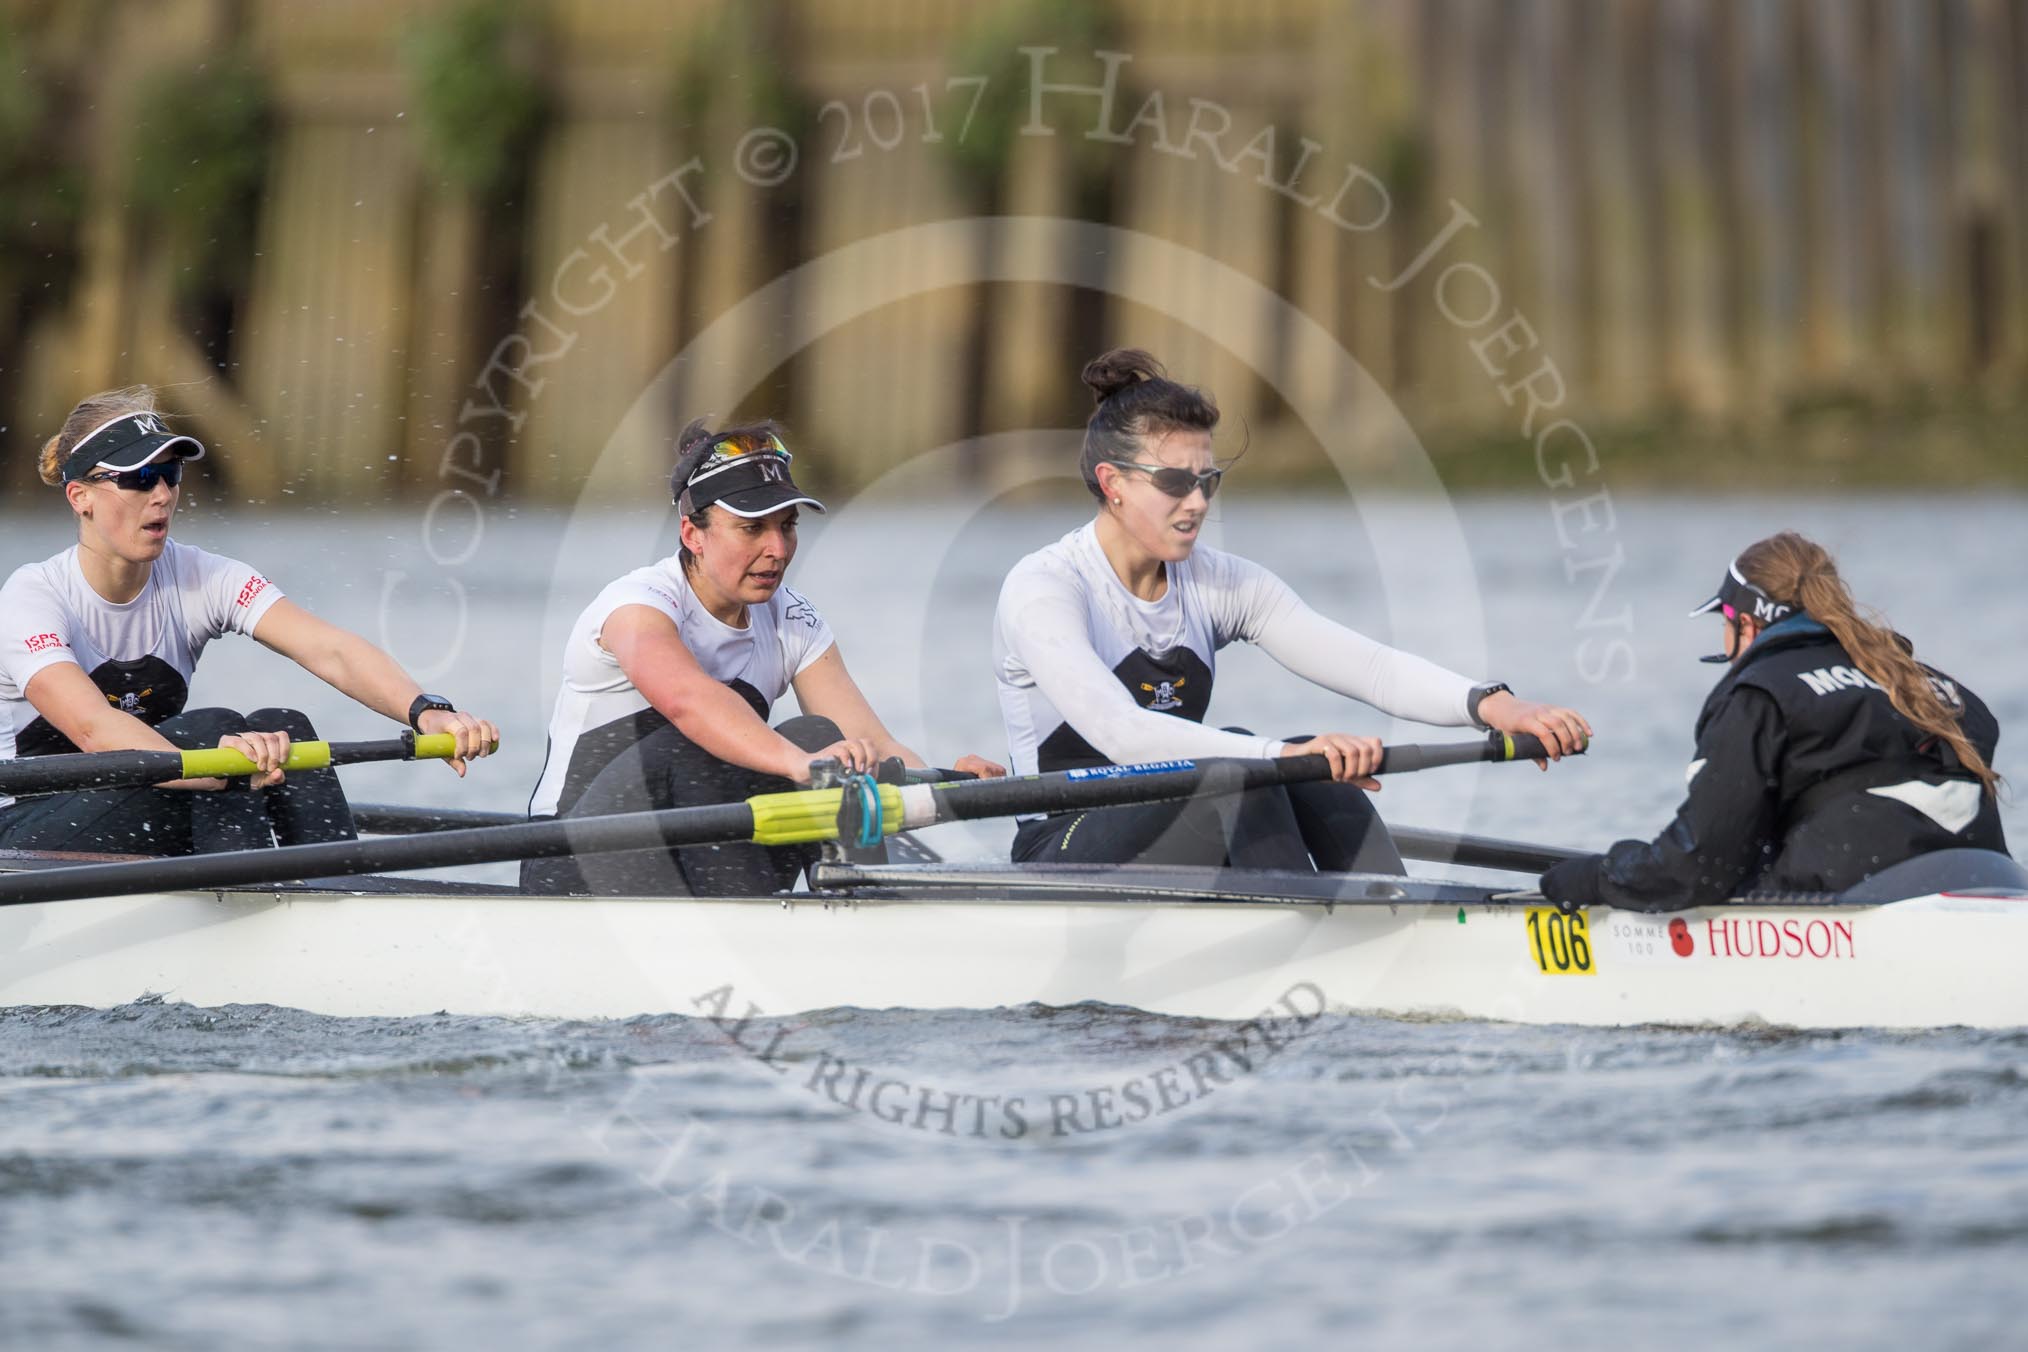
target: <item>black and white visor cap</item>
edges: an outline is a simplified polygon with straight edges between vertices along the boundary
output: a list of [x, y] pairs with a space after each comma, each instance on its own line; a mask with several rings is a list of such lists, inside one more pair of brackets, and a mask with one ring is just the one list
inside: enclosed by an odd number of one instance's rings
[[762, 448], [752, 449], [741, 439], [714, 446], [702, 457], [678, 497], [679, 508], [687, 515], [714, 505], [747, 519], [763, 517], [791, 506], [805, 504], [820, 512], [827, 511], [822, 503], [799, 488], [791, 476], [792, 455], [772, 436]]
[[1716, 593], [1689, 613], [1693, 616], [1712, 612], [1727, 606], [1763, 625], [1773, 624], [1795, 613], [1797, 608], [1791, 604], [1777, 601], [1761, 589], [1744, 578], [1735, 560], [1728, 568], [1727, 573]]
[[133, 412], [109, 420], [83, 438], [63, 464], [64, 482], [78, 481], [97, 471], [125, 472], [138, 469], [170, 451], [179, 459], [196, 460], [207, 454], [204, 446], [194, 438], [170, 431], [161, 415], [153, 412]]

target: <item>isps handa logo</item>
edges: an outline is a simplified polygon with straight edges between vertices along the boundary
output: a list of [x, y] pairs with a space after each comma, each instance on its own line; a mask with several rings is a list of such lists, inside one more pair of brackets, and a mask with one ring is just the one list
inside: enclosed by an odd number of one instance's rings
[[1176, 693], [1187, 683], [1187, 678], [1179, 677], [1172, 681], [1165, 680], [1157, 683], [1140, 682], [1140, 689], [1153, 697], [1146, 706], [1153, 711], [1168, 711], [1182, 707], [1182, 701]]

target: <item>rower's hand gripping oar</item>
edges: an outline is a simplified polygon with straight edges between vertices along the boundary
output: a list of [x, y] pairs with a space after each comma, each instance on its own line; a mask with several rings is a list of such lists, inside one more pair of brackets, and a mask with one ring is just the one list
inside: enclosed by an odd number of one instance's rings
[[[138, 787], [184, 779], [245, 777], [257, 773], [260, 767], [240, 752], [223, 748], [180, 751], [128, 751], [53, 755], [0, 761], [0, 795], [24, 796], [117, 787]], [[284, 772], [308, 771], [374, 761], [446, 760], [456, 756], [455, 736], [447, 733], [420, 735], [405, 730], [395, 739], [338, 743], [319, 741], [294, 741], [281, 768]]]
[[[940, 822], [1183, 799], [1271, 785], [1327, 779], [1332, 774], [1326, 757], [1314, 755], [1261, 760], [1186, 760], [1083, 769], [1027, 777], [893, 786], [858, 777], [846, 786], [761, 795], [739, 802], [598, 817], [551, 819], [422, 835], [105, 864], [85, 864], [0, 876], [0, 905], [180, 890], [259, 885], [373, 872], [428, 869], [511, 860], [748, 841], [766, 845], [804, 844], [833, 839], [876, 843], [886, 835]], [[1532, 759], [1542, 753], [1532, 738], [1498, 736], [1455, 746], [1389, 748], [1380, 772], [1462, 763]]]

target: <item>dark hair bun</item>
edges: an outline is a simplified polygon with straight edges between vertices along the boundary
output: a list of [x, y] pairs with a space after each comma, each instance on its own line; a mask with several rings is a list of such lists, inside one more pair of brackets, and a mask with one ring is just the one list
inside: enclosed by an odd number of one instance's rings
[[1162, 378], [1166, 372], [1164, 366], [1149, 353], [1141, 349], [1123, 348], [1107, 352], [1089, 361], [1082, 369], [1080, 380], [1094, 392], [1096, 402], [1101, 404], [1122, 390], [1146, 380]]
[[676, 456], [679, 461], [687, 456], [702, 443], [709, 441], [714, 434], [705, 418], [699, 418], [693, 420], [683, 428], [676, 441]]
[[677, 437], [675, 448], [675, 459], [671, 475], [671, 499], [679, 497], [690, 476], [697, 468], [702, 452], [714, 435], [706, 419], [699, 418], [690, 422]]

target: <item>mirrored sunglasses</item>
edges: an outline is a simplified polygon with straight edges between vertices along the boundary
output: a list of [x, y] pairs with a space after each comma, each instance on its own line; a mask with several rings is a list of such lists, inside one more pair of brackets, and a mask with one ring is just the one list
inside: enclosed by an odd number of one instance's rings
[[1201, 489], [1208, 500], [1216, 494], [1225, 470], [1217, 467], [1200, 473], [1179, 468], [1122, 461], [1110, 461], [1117, 467], [1137, 470], [1147, 474], [1156, 488], [1167, 495], [1180, 500], [1189, 496], [1192, 491]]
[[793, 457], [777, 436], [739, 433], [718, 438], [709, 443], [700, 461], [700, 467], [717, 467], [725, 462], [749, 455], [762, 454], [774, 454], [792, 462]]
[[158, 482], [165, 483], [172, 488], [179, 486], [183, 470], [182, 460], [173, 460], [163, 463], [146, 465], [134, 470], [101, 473], [87, 477], [88, 482], [114, 485], [123, 491], [140, 492], [152, 492]]

